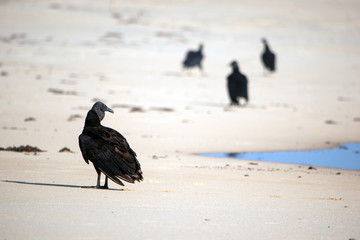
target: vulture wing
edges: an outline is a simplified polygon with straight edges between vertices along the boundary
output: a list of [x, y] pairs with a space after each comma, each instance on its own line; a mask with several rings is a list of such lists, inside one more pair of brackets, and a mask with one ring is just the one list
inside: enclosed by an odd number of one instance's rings
[[88, 163], [88, 159], [107, 176], [116, 183], [123, 185], [120, 179], [124, 180], [133, 184], [135, 180], [140, 181], [143, 179], [141, 173], [140, 165], [136, 157], [136, 153], [132, 150], [124, 137], [119, 133], [113, 129], [101, 126], [95, 127], [85, 127], [83, 132], [79, 137], [79, 144], [85, 161]]

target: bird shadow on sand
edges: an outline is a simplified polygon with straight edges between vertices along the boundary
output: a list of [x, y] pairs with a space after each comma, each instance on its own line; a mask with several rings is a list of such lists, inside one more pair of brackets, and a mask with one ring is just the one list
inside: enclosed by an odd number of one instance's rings
[[[96, 189], [96, 187], [94, 186], [84, 186], [78, 185], [62, 184], [44, 183], [31, 182], [19, 181], [6, 180], [2, 180], [2, 182], [9, 183], [21, 184], [26, 185], [33, 185], [42, 186], [57, 187], [74, 188], [79, 188], [92, 189]], [[104, 190], [120, 191], [124, 191], [124, 189], [116, 189], [110, 188], [108, 189], [101, 189]]]

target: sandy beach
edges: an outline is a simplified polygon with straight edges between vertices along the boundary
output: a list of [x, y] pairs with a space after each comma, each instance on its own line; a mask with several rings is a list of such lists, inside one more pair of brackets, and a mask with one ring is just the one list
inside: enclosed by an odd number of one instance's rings
[[[343, 143], [360, 142], [360, 46], [360, 2], [354, 0], [330, 1], [220, 1], [28, 1], [0, 1], [0, 147], [30, 145], [45, 151], [36, 154], [0, 151], [0, 239], [293, 239], [360, 239], [360, 171], [318, 167], [310, 170], [308, 165], [203, 157], [199, 153], [299, 150], [330, 148]], [[109, 190], [92, 189], [96, 182], [96, 173], [92, 165], [87, 165], [81, 156], [78, 141], [87, 111], [100, 99], [115, 111], [107, 114], [101, 123], [122, 133], [136, 152], [144, 173], [144, 182], [135, 184], [125, 183], [124, 187], [109, 181]], [[246, 107], [230, 107], [225, 78], [231, 71], [228, 63], [237, 60], [243, 73], [248, 77], [250, 101]], [[181, 64], [187, 50], [197, 48], [200, 42], [204, 44], [204, 70], [183, 71]], [[263, 37], [267, 38], [278, 58], [278, 72], [266, 75], [260, 61]], [[73, 152], [58, 152], [66, 146]]]

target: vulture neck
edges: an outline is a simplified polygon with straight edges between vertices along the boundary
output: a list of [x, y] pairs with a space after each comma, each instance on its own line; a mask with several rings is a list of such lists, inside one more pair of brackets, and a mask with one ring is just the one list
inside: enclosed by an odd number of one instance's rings
[[100, 122], [100, 120], [97, 114], [94, 110], [91, 109], [88, 113], [86, 118], [85, 121], [85, 127], [96, 127], [101, 125]]
[[233, 72], [236, 73], [240, 73], [240, 71], [238, 67], [233, 67]]
[[270, 49], [267, 43], [265, 41], [264, 45], [265, 47], [265, 51], [270, 51]]

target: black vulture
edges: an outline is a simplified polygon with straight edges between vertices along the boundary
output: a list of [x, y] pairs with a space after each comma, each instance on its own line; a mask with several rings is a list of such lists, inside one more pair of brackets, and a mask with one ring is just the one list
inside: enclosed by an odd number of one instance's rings
[[247, 104], [249, 100], [248, 95], [248, 81], [246, 76], [241, 73], [238, 65], [236, 61], [234, 61], [230, 63], [230, 67], [231, 66], [233, 71], [227, 78], [227, 84], [229, 96], [231, 101], [231, 105], [239, 105], [239, 99], [237, 98], [244, 98], [246, 102], [244, 103]]
[[202, 70], [202, 61], [204, 57], [202, 52], [203, 48], [203, 46], [201, 43], [199, 46], [199, 50], [195, 51], [193, 51], [191, 50], [187, 52], [185, 59], [183, 62], [183, 66], [186, 70], [188, 68], [199, 67], [200, 70]]
[[[92, 162], [98, 175], [96, 188], [101, 188], [108, 189], [108, 178], [120, 185], [125, 186], [121, 181], [122, 180], [132, 183], [143, 180], [142, 173], [139, 162], [136, 157], [136, 153], [132, 150], [124, 137], [120, 133], [113, 129], [102, 126], [100, 122], [103, 120], [106, 111], [113, 113], [113, 110], [109, 108], [103, 102], [96, 102], [88, 112], [85, 120], [85, 124], [82, 133], [79, 137], [79, 145], [84, 159], [86, 163]], [[102, 172], [105, 176], [105, 183], [103, 187], [100, 187], [100, 177]]]
[[262, 62], [264, 66], [264, 68], [270, 71], [270, 72], [274, 72], [276, 69], [276, 54], [271, 51], [266, 39], [262, 39], [262, 41], [264, 45], [264, 53], [263, 51], [261, 58], [262, 56]]

